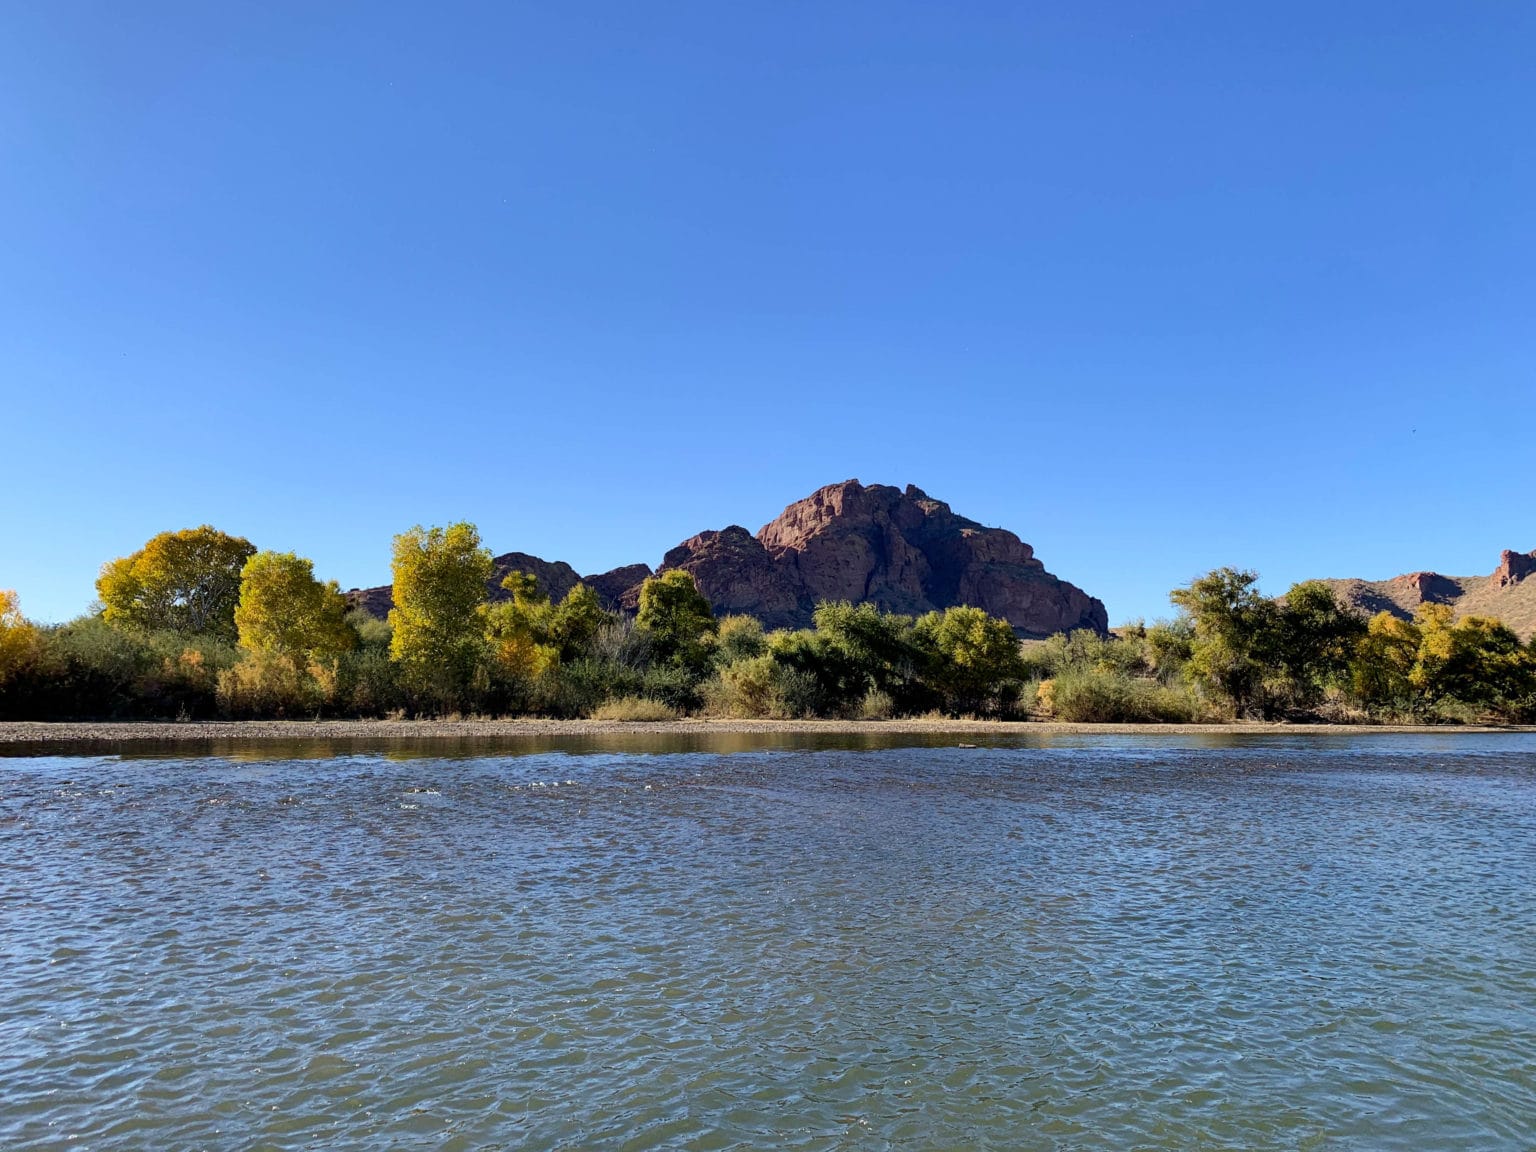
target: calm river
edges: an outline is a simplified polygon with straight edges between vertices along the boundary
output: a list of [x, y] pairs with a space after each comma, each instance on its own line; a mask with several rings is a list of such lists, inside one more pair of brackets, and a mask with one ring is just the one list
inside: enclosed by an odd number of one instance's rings
[[438, 751], [222, 748], [207, 755], [43, 756], [0, 758], [0, 1149], [962, 1149], [1529, 1149], [1536, 1145], [1536, 737], [1470, 736], [1270, 739], [1088, 738], [975, 749], [783, 740], [771, 747], [598, 743]]

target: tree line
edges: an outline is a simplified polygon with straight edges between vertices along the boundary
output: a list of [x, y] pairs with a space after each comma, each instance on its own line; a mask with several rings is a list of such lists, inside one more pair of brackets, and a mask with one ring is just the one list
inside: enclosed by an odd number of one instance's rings
[[0, 591], [0, 718], [27, 719], [504, 715], [653, 719], [686, 714], [747, 718], [879, 718], [930, 713], [1098, 721], [1181, 721], [1247, 718], [1378, 722], [1536, 719], [1536, 648], [1496, 621], [1473, 616], [1456, 622], [1447, 607], [1429, 604], [1410, 622], [1385, 613], [1367, 621], [1352, 612], [1322, 583], [1298, 584], [1277, 601], [1259, 594], [1255, 573], [1220, 568], [1169, 594], [1177, 615], [1152, 625], [1132, 624], [1104, 638], [1088, 630], [1020, 644], [1008, 623], [971, 606], [912, 616], [885, 613], [868, 604], [821, 603], [809, 629], [767, 631], [751, 616], [716, 616], [688, 573], [673, 569], [645, 580], [635, 617], [605, 609], [595, 592], [580, 583], [556, 603], [529, 573], [511, 572], [502, 582], [505, 598], [489, 599], [494, 560], [472, 524], [412, 528], [392, 542], [393, 607], [384, 621], [350, 608], [334, 581], [319, 581], [308, 558], [265, 550], [208, 526], [157, 535], [136, 552], [105, 564], [96, 585], [100, 604], [67, 625], [39, 626], [24, 619], [14, 593]]

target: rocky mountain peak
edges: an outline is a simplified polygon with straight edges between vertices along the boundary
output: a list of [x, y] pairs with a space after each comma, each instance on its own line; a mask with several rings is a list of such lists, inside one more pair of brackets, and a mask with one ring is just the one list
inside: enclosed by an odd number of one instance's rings
[[[1103, 603], [1047, 572], [1030, 547], [1011, 532], [962, 517], [915, 486], [865, 485], [854, 479], [827, 486], [792, 504], [755, 534], [739, 525], [701, 532], [666, 552], [659, 570], [678, 569], [690, 572], [718, 615], [749, 613], [771, 628], [808, 626], [817, 601], [871, 602], [884, 610], [913, 615], [957, 605], [973, 605], [1005, 619], [1022, 635], [1039, 636], [1082, 628], [1106, 632], [1107, 619]], [[638, 608], [639, 585], [652, 571], [642, 563], [583, 578], [563, 562], [548, 562], [521, 552], [497, 557], [492, 599], [503, 597], [499, 581], [511, 569], [534, 573], [543, 589], [558, 600], [580, 579], [606, 603], [632, 612]], [[380, 616], [389, 610], [389, 587], [350, 592], [353, 602]]]
[[1499, 588], [1506, 588], [1519, 583], [1536, 571], [1536, 551], [1521, 553], [1506, 549], [1501, 554], [1500, 563], [1490, 577], [1490, 584]]

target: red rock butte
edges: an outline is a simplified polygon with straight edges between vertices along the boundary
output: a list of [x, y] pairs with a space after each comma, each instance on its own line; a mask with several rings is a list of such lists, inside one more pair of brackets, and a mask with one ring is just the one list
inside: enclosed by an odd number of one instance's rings
[[[1028, 544], [1006, 529], [986, 527], [956, 513], [911, 484], [904, 489], [849, 480], [823, 488], [790, 506], [754, 535], [739, 525], [699, 533], [667, 552], [658, 571], [678, 569], [690, 572], [717, 615], [748, 614], [772, 628], [809, 626], [815, 605], [822, 600], [873, 604], [886, 611], [912, 615], [959, 605], [976, 606], [1008, 621], [1020, 636], [1038, 637], [1085, 628], [1103, 634], [1108, 628], [1103, 602], [1047, 572]], [[641, 582], [653, 571], [641, 563], [582, 578], [570, 566], [515, 552], [497, 557], [493, 598], [504, 597], [499, 581], [510, 570], [530, 571], [551, 596], [559, 598], [580, 580], [595, 590], [608, 606], [635, 610]], [[349, 592], [354, 603], [379, 616], [389, 611], [389, 587]]]

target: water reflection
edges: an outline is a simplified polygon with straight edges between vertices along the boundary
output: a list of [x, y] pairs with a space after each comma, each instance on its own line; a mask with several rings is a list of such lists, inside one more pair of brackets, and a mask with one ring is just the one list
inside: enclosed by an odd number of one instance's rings
[[66, 741], [0, 743], [0, 759], [116, 755], [131, 759], [221, 758], [231, 760], [319, 760], [372, 754], [388, 759], [446, 758], [451, 759], [538, 755], [557, 752], [575, 755], [615, 753], [654, 755], [685, 753], [730, 754], [763, 751], [867, 751], [904, 748], [1114, 750], [1130, 755], [1177, 750], [1236, 750], [1266, 748], [1280, 751], [1359, 755], [1519, 753], [1536, 751], [1536, 732], [1485, 732], [1404, 733], [1388, 730], [1364, 735], [1305, 728], [1294, 734], [1222, 732], [1119, 733], [1100, 731], [1090, 733], [954, 731], [946, 732], [807, 732], [651, 731], [637, 724], [633, 729], [579, 734], [389, 736], [140, 740], [90, 739]]

